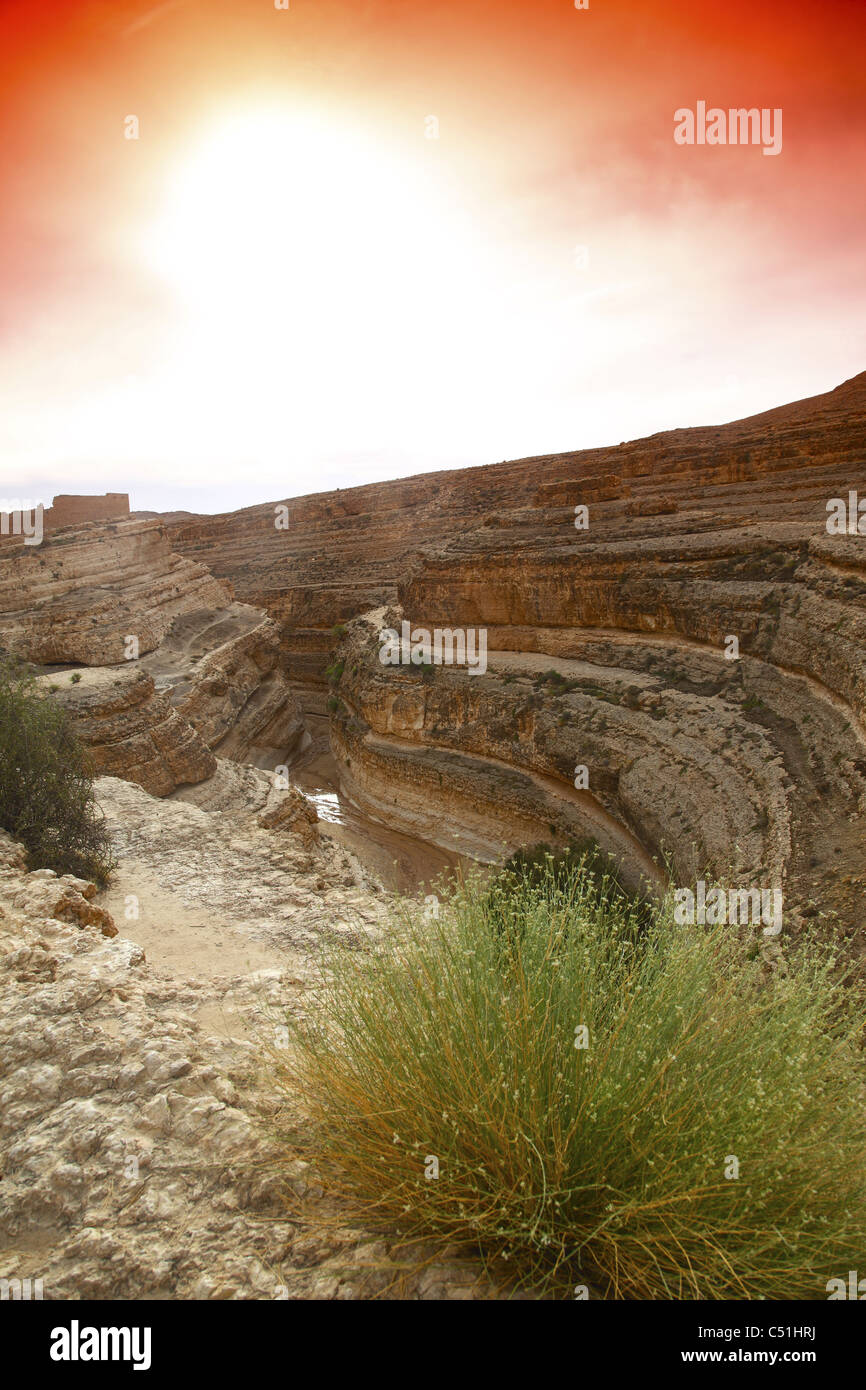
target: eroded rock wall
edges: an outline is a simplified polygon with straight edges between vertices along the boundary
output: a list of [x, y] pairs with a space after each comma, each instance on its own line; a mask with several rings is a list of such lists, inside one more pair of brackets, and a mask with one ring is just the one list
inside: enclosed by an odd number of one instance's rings
[[263, 611], [232, 601], [229, 591], [202, 566], [173, 554], [159, 521], [132, 521], [67, 527], [36, 548], [10, 542], [0, 554], [0, 647], [41, 667], [77, 662], [77, 671], [49, 669], [41, 684], [69, 710], [99, 773], [126, 777], [158, 796], [213, 776], [216, 755], [271, 768], [289, 759], [306, 734], [302, 713], [286, 679], [278, 625]]
[[[311, 715], [330, 707], [333, 741], [346, 790], [373, 815], [484, 857], [529, 839], [571, 836], [595, 823], [603, 841], [622, 840], [633, 864], [666, 860], [686, 882], [700, 872], [733, 872], [782, 886], [806, 915], [819, 903], [853, 929], [858, 920], [866, 803], [866, 534], [828, 532], [828, 501], [866, 498], [866, 373], [832, 391], [725, 426], [677, 430], [611, 448], [565, 453], [288, 501], [288, 527], [277, 529], [275, 506], [181, 524], [171, 531], [178, 549], [232, 583], [239, 596], [264, 606], [280, 624], [292, 682]], [[386, 612], [416, 629], [484, 629], [490, 652], [485, 676], [438, 668], [426, 674], [376, 665], [372, 629]], [[374, 614], [362, 638], [351, 622], [365, 612]], [[573, 786], [579, 765], [587, 767], [588, 789]]]
[[215, 755], [191, 723], [173, 708], [166, 694], [155, 689], [153, 677], [140, 667], [86, 669], [76, 672], [80, 679], [74, 685], [66, 675], [60, 684], [55, 677], [40, 678], [54, 699], [58, 700], [71, 716], [78, 737], [88, 751], [95, 773], [123, 778], [136, 783], [155, 796], [165, 796], [184, 784], [200, 782], [214, 774], [217, 764]]
[[[680, 571], [686, 592], [666, 594], [694, 613], [701, 611], [701, 560], [724, 559], [744, 572], [785, 537], [786, 547], [809, 544], [816, 560], [828, 546], [833, 564], [848, 567], [848, 578], [863, 580], [862, 545], [825, 534], [826, 500], [858, 486], [866, 496], [866, 372], [830, 392], [727, 425], [676, 430], [613, 447], [562, 453], [307, 496], [215, 517], [185, 520], [169, 527], [173, 547], [231, 584], [238, 598], [266, 609], [280, 624], [292, 681], [306, 710], [322, 714], [327, 694], [326, 670], [335, 644], [333, 627], [401, 596], [413, 619], [405, 582], [424, 563], [428, 596], [438, 573], [449, 587], [461, 581], [461, 567], [474, 555], [498, 554], [530, 593], [535, 589], [535, 571], [551, 560], [559, 569], [559, 588], [578, 597], [582, 612], [594, 626], [615, 603], [615, 591], [624, 578], [636, 584], [645, 570], [680, 552], [690, 565]], [[575, 549], [574, 507], [590, 507], [590, 529]], [[529, 621], [551, 628], [557, 623], [544, 609], [550, 589], [543, 589]], [[740, 591], [750, 610], [763, 604], [763, 594]], [[622, 553], [595, 554], [594, 546], [618, 544]], [[776, 584], [781, 574], [770, 565], [764, 582]], [[481, 582], [495, 584], [500, 576], [489, 568]], [[629, 606], [614, 621], [628, 620]]]
[[156, 521], [110, 521], [66, 528], [47, 536], [42, 546], [32, 547], [17, 539], [8, 541], [0, 552], [0, 645], [17, 656], [38, 664], [120, 665], [128, 659], [129, 639], [134, 638], [141, 655], [157, 648], [178, 614], [231, 603], [227, 589], [202, 566], [171, 551], [164, 528]]

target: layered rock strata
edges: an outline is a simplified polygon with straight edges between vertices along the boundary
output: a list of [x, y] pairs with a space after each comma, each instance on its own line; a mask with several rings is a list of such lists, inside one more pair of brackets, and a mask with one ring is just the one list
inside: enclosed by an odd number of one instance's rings
[[156, 796], [166, 796], [180, 786], [212, 777], [218, 765], [214, 754], [190, 722], [183, 718], [172, 706], [166, 694], [156, 690], [152, 675], [136, 666], [128, 669], [85, 668], [74, 673], [80, 678], [74, 685], [68, 675], [41, 677], [41, 684], [70, 712], [77, 736], [87, 749], [96, 774], [124, 777]]
[[[635, 872], [650, 859], [669, 863], [682, 882], [718, 871], [785, 888], [799, 913], [827, 907], [850, 929], [858, 923], [866, 797], [866, 507], [866, 379], [864, 373], [829, 393], [725, 426], [672, 431], [612, 448], [567, 453], [290, 500], [288, 529], [277, 529], [273, 506], [172, 527], [173, 544], [277, 618], [295, 687], [311, 719], [331, 705], [332, 737], [347, 792], [378, 817], [489, 857], [528, 838], [562, 838], [595, 827], [604, 843], [620, 843]], [[373, 629], [387, 618], [419, 629], [484, 630], [489, 649], [485, 675], [438, 667], [427, 673], [377, 665]], [[841, 501], [855, 522], [841, 532], [831, 523]], [[365, 612], [372, 615], [359, 632], [342, 630]], [[574, 786], [579, 766], [586, 767], [588, 787]]]
[[117, 665], [128, 659], [131, 637], [142, 655], [157, 648], [178, 615], [206, 607], [220, 607], [232, 601], [226, 589], [203, 566], [172, 553], [159, 521], [93, 522], [56, 531], [39, 547], [28, 547], [21, 539], [9, 540], [0, 553], [0, 645], [15, 655], [38, 664]]
[[[159, 522], [134, 520], [65, 528], [36, 548], [9, 542], [0, 555], [0, 645], [13, 654], [50, 669], [41, 683], [69, 710], [98, 772], [128, 777], [158, 796], [214, 775], [216, 755], [273, 768], [290, 757], [306, 734], [303, 717], [284, 674], [278, 625], [262, 611], [232, 601], [229, 591], [200, 565], [173, 554]], [[76, 671], [52, 669], [67, 662], [81, 663]]]
[[289, 686], [282, 664], [279, 626], [258, 609], [235, 603], [218, 609], [199, 609], [176, 618], [158, 649], [143, 659], [141, 664], [165, 690], [177, 712], [192, 725], [207, 745], [221, 756], [264, 767], [274, 767], [292, 755], [305, 736], [303, 714]]
[[[729, 556], [744, 581], [764, 536], [750, 534], [757, 527], [810, 541], [815, 559], [828, 554], [854, 578], [864, 570], [860, 540], [826, 537], [826, 500], [858, 486], [866, 497], [866, 372], [829, 393], [723, 426], [675, 430], [614, 447], [556, 454], [301, 497], [218, 516], [180, 522], [168, 528], [173, 548], [232, 584], [236, 597], [265, 609], [280, 623], [293, 681], [307, 710], [322, 713], [327, 695], [326, 671], [334, 646], [333, 627], [397, 597], [409, 574], [425, 560], [438, 558], [455, 573], [467, 554], [497, 552], [518, 569], [531, 590], [535, 564], [547, 554], [560, 568], [560, 584], [581, 598], [580, 622], [590, 610], [595, 584], [593, 553], [576, 548], [575, 543], [624, 543], [618, 574], [635, 576], [652, 558], [653, 543], [682, 558], [681, 580], [701, 580], [705, 547], [726, 532]], [[572, 523], [575, 505], [591, 508], [590, 530], [578, 538]], [[779, 572], [770, 565], [765, 581], [774, 584]], [[532, 620], [553, 627], [541, 611]]]

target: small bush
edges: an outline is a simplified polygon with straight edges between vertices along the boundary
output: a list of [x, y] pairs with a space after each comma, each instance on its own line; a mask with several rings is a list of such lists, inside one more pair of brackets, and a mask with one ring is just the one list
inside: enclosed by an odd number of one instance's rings
[[526, 889], [544, 890], [550, 886], [565, 893], [575, 876], [585, 881], [602, 900], [629, 919], [633, 914], [639, 923], [649, 923], [654, 911], [653, 905], [627, 888], [623, 881], [621, 867], [617, 860], [601, 848], [594, 839], [587, 837], [557, 850], [544, 843], [518, 850], [504, 864], [494, 879], [485, 904], [491, 923], [498, 929], [499, 922], [507, 919], [516, 923], [522, 921], [524, 916]]
[[76, 684], [80, 682], [82, 678], [80, 672], [76, 671], [71, 674], [70, 679], [70, 683]]
[[327, 666], [325, 674], [330, 685], [335, 686], [339, 683], [343, 675], [345, 663], [343, 661], [339, 661]]
[[41, 692], [23, 667], [7, 659], [0, 659], [0, 826], [25, 845], [31, 868], [51, 868], [60, 873], [71, 873], [105, 885], [114, 866], [109, 833], [95, 806], [90, 765], [62, 707]]
[[440, 916], [431, 922], [409, 906], [375, 951], [337, 953], [328, 963], [309, 1022], [292, 1025], [294, 1046], [280, 1067], [277, 1083], [304, 1093], [322, 1169], [370, 1226], [472, 1253], [536, 1292], [568, 1295], [586, 1281], [610, 1297], [649, 1299], [826, 1298], [826, 1281], [861, 1263], [866, 1235], [866, 1139], [862, 1122], [863, 1076], [855, 1001], [834, 980], [832, 959], [806, 948], [770, 970], [753, 931], [677, 926], [670, 898], [646, 918], [586, 864], [566, 868], [548, 862], [548, 868], [443, 892]]
[[559, 672], [551, 668], [544, 672], [534, 680], [534, 685], [537, 690], [546, 685], [551, 687], [554, 695], [558, 696], [572, 691], [581, 687], [581, 682], [578, 678], [569, 679]]

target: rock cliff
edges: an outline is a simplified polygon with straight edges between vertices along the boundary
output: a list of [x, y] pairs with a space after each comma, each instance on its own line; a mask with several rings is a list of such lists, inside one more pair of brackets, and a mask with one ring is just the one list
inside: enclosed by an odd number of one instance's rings
[[[202, 566], [173, 554], [159, 521], [124, 520], [65, 526], [34, 548], [9, 538], [0, 553], [0, 646], [35, 665], [50, 667], [41, 682], [69, 711], [99, 773], [126, 777], [158, 796], [214, 775], [217, 755], [265, 767], [279, 765], [293, 752], [305, 733], [302, 715], [284, 674], [278, 625], [262, 611], [232, 601], [229, 591]], [[80, 663], [75, 671], [54, 669], [69, 662]]]
[[[242, 598], [263, 607], [280, 623], [291, 679], [311, 721], [330, 703], [332, 740], [347, 791], [374, 815], [487, 858], [530, 838], [564, 838], [588, 832], [625, 854], [635, 873], [665, 859], [686, 883], [702, 872], [731, 872], [788, 889], [795, 921], [821, 903], [853, 930], [860, 907], [866, 788], [866, 508], [842, 534], [829, 527], [836, 498], [848, 508], [866, 497], [866, 373], [833, 391], [724, 426], [676, 430], [612, 448], [560, 454], [302, 498], [171, 527], [172, 544], [189, 559], [205, 563]], [[439, 666], [428, 672], [379, 664], [376, 629], [406, 621], [415, 628], [484, 630], [489, 648], [485, 675]]]
[[0, 644], [12, 653], [37, 664], [119, 665], [128, 659], [129, 639], [134, 638], [140, 655], [156, 649], [178, 615], [206, 607], [218, 607], [232, 602], [226, 588], [203, 567], [172, 552], [160, 522], [121, 520], [74, 525], [49, 534], [41, 546], [27, 546], [22, 540], [9, 538], [0, 552]]

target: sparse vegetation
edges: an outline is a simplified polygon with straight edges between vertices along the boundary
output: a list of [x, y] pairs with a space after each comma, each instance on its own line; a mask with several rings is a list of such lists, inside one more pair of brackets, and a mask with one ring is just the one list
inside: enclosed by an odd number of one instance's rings
[[534, 682], [535, 688], [538, 689], [546, 685], [552, 688], [554, 695], [561, 695], [572, 691], [581, 688], [581, 681], [577, 679], [568, 679], [559, 672], [553, 669], [549, 669], [536, 678]]
[[334, 953], [307, 1022], [293, 1025], [294, 1046], [279, 1070], [280, 1084], [302, 1088], [311, 1115], [320, 1165], [335, 1189], [351, 1196], [369, 1227], [402, 1231], [403, 1238], [461, 1247], [535, 1292], [572, 1296], [575, 1284], [587, 1283], [609, 1297], [649, 1299], [824, 1298], [827, 1279], [858, 1265], [866, 1236], [866, 1139], [855, 1098], [864, 1094], [858, 1002], [834, 981], [834, 960], [813, 947], [788, 954], [784, 968], [770, 967], [753, 931], [677, 926], [670, 899], [648, 912], [616, 886], [589, 854], [576, 864], [539, 854], [487, 883], [476, 878], [442, 893], [441, 915], [431, 922], [410, 904], [374, 951]]
[[0, 658], [0, 826], [25, 845], [32, 868], [51, 868], [60, 873], [72, 873], [104, 885], [109, 879], [114, 864], [109, 833], [96, 808], [90, 767], [85, 752], [74, 735], [65, 710], [41, 691], [25, 668], [7, 658]]

